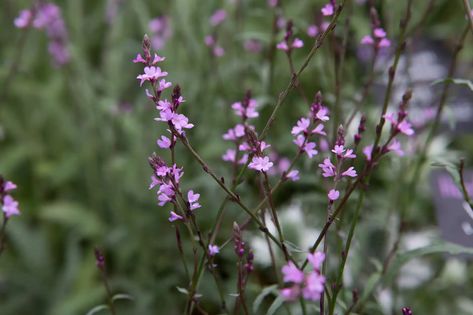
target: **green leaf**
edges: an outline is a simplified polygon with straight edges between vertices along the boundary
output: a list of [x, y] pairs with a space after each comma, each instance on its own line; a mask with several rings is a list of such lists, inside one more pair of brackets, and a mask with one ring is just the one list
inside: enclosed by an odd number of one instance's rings
[[473, 82], [469, 80], [465, 79], [457, 79], [451, 78], [448, 78], [444, 79], [440, 79], [433, 82], [432, 83], [431, 85], [434, 85], [440, 83], [447, 83], [447, 82], [459, 85], [466, 85], [472, 92], [473, 90]]
[[271, 315], [275, 314], [276, 311], [281, 307], [284, 302], [283, 298], [281, 296], [277, 296], [276, 298], [271, 305], [266, 314], [267, 315]]
[[101, 305], [96, 306], [87, 312], [86, 315], [93, 315], [99, 313], [99, 312], [110, 308], [107, 305], [103, 304]]
[[382, 276], [382, 272], [374, 272], [368, 279], [364, 288], [360, 299], [360, 303], [364, 303], [361, 301], [364, 301], [370, 297], [376, 286], [379, 282]]
[[131, 295], [123, 293], [117, 293], [119, 294], [115, 294], [112, 298], [113, 303], [114, 302], [118, 300], [127, 300], [134, 301], [134, 299]]
[[403, 265], [412, 259], [427, 255], [434, 254], [442, 254], [447, 253], [452, 255], [467, 254], [473, 254], [473, 248], [470, 248], [455, 244], [443, 241], [439, 241], [438, 243], [417, 249], [404, 252], [397, 255], [391, 264], [389, 268], [385, 277], [387, 282], [390, 283], [394, 280], [399, 271]]
[[277, 287], [279, 286], [275, 285], [271, 285], [263, 289], [260, 294], [256, 297], [253, 303], [253, 313], [257, 313], [258, 310], [265, 297], [266, 297], [270, 294], [278, 295]]

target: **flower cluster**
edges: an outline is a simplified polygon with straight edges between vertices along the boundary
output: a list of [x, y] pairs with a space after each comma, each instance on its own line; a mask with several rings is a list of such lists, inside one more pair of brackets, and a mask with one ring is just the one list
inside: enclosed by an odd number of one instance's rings
[[[151, 44], [149, 38], [145, 36], [143, 42], [143, 55], [139, 53], [133, 61], [135, 63], [142, 63], [144, 66], [144, 73], [137, 76], [141, 86], [147, 81], [153, 90], [146, 90], [147, 97], [152, 100], [160, 115], [154, 120], [166, 123], [168, 127], [167, 131], [170, 133], [170, 137], [163, 135], [156, 141], [159, 148], [173, 150], [178, 138], [185, 138], [185, 129], [189, 129], [193, 127], [186, 116], [178, 112], [178, 108], [185, 101], [181, 94], [180, 86], [176, 86], [171, 95], [171, 100], [162, 98], [162, 92], [170, 87], [172, 83], [159, 78], [167, 76], [167, 72], [162, 71], [160, 67], [155, 66], [166, 59], [154, 53], [153, 58], [150, 50]], [[149, 159], [149, 163], [153, 171], [149, 188], [158, 187], [157, 193], [158, 205], [163, 206], [169, 203], [174, 204], [174, 211], [170, 212], [169, 221], [184, 220], [186, 215], [191, 215], [194, 210], [202, 207], [199, 203], [200, 194], [196, 193], [190, 189], [187, 194], [187, 200], [185, 200], [180, 189], [180, 180], [184, 173], [182, 167], [178, 167], [173, 161], [172, 165], [167, 165], [165, 161], [154, 153]], [[176, 213], [178, 206], [178, 197], [185, 201], [186, 209], [182, 209], [180, 213]]]
[[211, 50], [213, 55], [217, 57], [222, 57], [225, 53], [224, 48], [219, 45], [217, 40], [218, 26], [224, 22], [227, 16], [226, 10], [221, 9], [217, 9], [212, 15], [209, 20], [210, 25], [213, 27], [213, 34], [205, 36], [204, 42]]
[[385, 48], [390, 47], [391, 43], [389, 39], [386, 37], [386, 33], [384, 29], [380, 25], [380, 23], [377, 12], [373, 7], [371, 11], [372, 30], [372, 34], [363, 36], [361, 40], [361, 44], [366, 45], [372, 45], [376, 49]]
[[336, 200], [337, 200], [340, 194], [338, 190], [336, 190], [337, 183], [344, 177], [356, 177], [357, 173], [353, 166], [349, 166], [346, 170], [342, 170], [344, 162], [347, 160], [357, 158], [353, 150], [345, 147], [344, 130], [342, 126], [340, 126], [338, 132], [337, 139], [333, 149], [331, 151], [336, 157], [336, 164], [333, 164], [330, 158], [325, 158], [323, 162], [319, 166], [322, 170], [322, 176], [326, 178], [329, 177], [334, 177], [334, 185], [327, 195], [331, 203]]
[[309, 117], [303, 117], [298, 120], [296, 124], [292, 129], [291, 133], [295, 138], [293, 141], [298, 147], [301, 153], [304, 152], [311, 158], [319, 153], [315, 148], [317, 143], [309, 141], [311, 136], [316, 134], [320, 135], [325, 136], [326, 134], [324, 130], [324, 123], [329, 120], [328, 109], [322, 105], [321, 100], [321, 94], [322, 93], [318, 92], [315, 97], [315, 101], [311, 104]]
[[[391, 128], [390, 135], [388, 140], [381, 149], [381, 153], [384, 154], [389, 152], [393, 152], [400, 156], [404, 156], [404, 152], [402, 149], [400, 141], [396, 138], [399, 134], [403, 134], [408, 136], [412, 136], [415, 132], [411, 124], [407, 119], [408, 114], [407, 109], [410, 99], [412, 95], [410, 91], [409, 91], [404, 94], [397, 113], [392, 112], [384, 115], [383, 118], [391, 123]], [[369, 145], [364, 148], [363, 151], [368, 161], [372, 160], [373, 145]]]
[[19, 15], [14, 21], [14, 25], [18, 28], [26, 28], [32, 26], [37, 29], [45, 30], [49, 40], [48, 50], [56, 65], [60, 66], [69, 62], [70, 58], [70, 53], [66, 46], [67, 42], [67, 32], [61, 12], [60, 8], [56, 5], [52, 3], [41, 3], [31, 9], [22, 10]]
[[152, 47], [156, 50], [162, 49], [172, 34], [172, 30], [170, 24], [168, 16], [163, 15], [153, 19], [149, 22], [148, 26], [151, 32], [151, 39]]
[[19, 204], [11, 195], [11, 192], [17, 188], [16, 184], [10, 181], [7, 181], [0, 177], [0, 195], [2, 206], [2, 210], [6, 218], [10, 218], [12, 216], [16, 216], [20, 215]]
[[312, 269], [307, 275], [301, 270], [291, 261], [282, 268], [283, 280], [290, 287], [283, 288], [280, 292], [283, 298], [288, 301], [293, 301], [302, 296], [305, 300], [316, 301], [320, 300], [321, 295], [324, 290], [325, 278], [320, 272], [322, 264], [325, 258], [325, 254], [322, 252], [316, 252], [312, 254], [308, 254], [307, 258], [312, 267]]
[[286, 25], [286, 32], [283, 41], [277, 44], [276, 48], [285, 51], [287, 54], [291, 54], [292, 50], [295, 49], [303, 47], [304, 45], [303, 41], [301, 39], [293, 37], [293, 25], [292, 21], [288, 21]]

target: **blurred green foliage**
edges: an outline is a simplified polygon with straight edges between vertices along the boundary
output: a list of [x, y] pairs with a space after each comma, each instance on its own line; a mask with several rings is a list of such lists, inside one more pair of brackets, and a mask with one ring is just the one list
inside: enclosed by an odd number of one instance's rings
[[[70, 315], [84, 314], [95, 305], [104, 303], [105, 295], [93, 257], [93, 247], [104, 248], [113, 292], [129, 293], [135, 301], [117, 301], [118, 314], [179, 314], [185, 297], [175, 289], [186, 280], [178, 260], [174, 232], [167, 220], [167, 211], [156, 206], [154, 193], [147, 189], [150, 172], [146, 157], [156, 149], [155, 140], [164, 130], [153, 121], [156, 113], [137, 84], [136, 76], [142, 69], [130, 62], [140, 50], [142, 35], [148, 31], [148, 20], [161, 15], [169, 15], [173, 34], [160, 54], [168, 58], [162, 66], [169, 72], [169, 81], [181, 84], [186, 101], [183, 107], [196, 127], [188, 134], [194, 146], [219, 174], [229, 178], [230, 172], [219, 158], [227, 147], [220, 135], [234, 124], [230, 104], [242, 98], [246, 89], [251, 89], [262, 105], [261, 116], [267, 118], [277, 97], [290, 79], [287, 63], [282, 53], [277, 54], [273, 81], [269, 80], [270, 66], [264, 56], [271, 39], [272, 15], [264, 1], [242, 0], [241, 15], [237, 14], [233, 1], [198, 1], [186, 0], [164, 1], [131, 0], [122, 2], [113, 23], [106, 22], [107, 1], [85, 0], [62, 0], [56, 2], [62, 9], [70, 40], [71, 63], [56, 69], [48, 56], [46, 34], [33, 30], [14, 29], [13, 20], [20, 10], [31, 5], [31, 1], [3, 0], [0, 6], [0, 173], [17, 184], [22, 216], [9, 222], [7, 248], [0, 258], [0, 314]], [[353, 287], [361, 289], [375, 268], [368, 257], [383, 257], [389, 244], [390, 214], [394, 211], [403, 187], [392, 182], [401, 182], [407, 161], [399, 160], [383, 164], [373, 182], [350, 262], [350, 273], [360, 273]], [[441, 255], [435, 255], [425, 263], [433, 270], [431, 276], [414, 288], [398, 290], [392, 309], [397, 310], [405, 304], [411, 305], [417, 314], [472, 314], [473, 274], [471, 264], [461, 263], [465, 274], [452, 280], [448, 267], [451, 262]], [[280, 206], [299, 199], [308, 218], [307, 225], [320, 228], [324, 217], [324, 191], [312, 162], [299, 165], [304, 175], [300, 183], [287, 185], [276, 197]], [[184, 186], [201, 192], [203, 208], [199, 210], [198, 220], [204, 230], [210, 229], [223, 194], [183, 149], [179, 148], [177, 154], [179, 163], [185, 166]], [[347, 113], [355, 93], [360, 90], [364, 66], [357, 61], [354, 49], [362, 35], [370, 31], [369, 13], [366, 7], [355, 5], [342, 94], [343, 106]], [[441, 40], [449, 47], [463, 26], [461, 1], [438, 0], [420, 31], [422, 35]], [[294, 150], [289, 132], [296, 119], [308, 110], [296, 92], [292, 94], [283, 106], [268, 140], [281, 152], [290, 156]], [[333, 102], [333, 72], [329, 48], [324, 47], [302, 75], [301, 83], [309, 96], [321, 89], [328, 103]], [[284, 16], [294, 20], [298, 33], [306, 42], [306, 48], [295, 53], [296, 66], [300, 65], [311, 44], [304, 31], [323, 1], [283, 1]], [[415, 212], [409, 213], [409, 230], [436, 230], [426, 179], [422, 177], [419, 194], [411, 207]], [[214, 59], [203, 42], [204, 37], [212, 31], [207, 18], [222, 6], [230, 15], [219, 31], [219, 40], [227, 52], [222, 59]], [[382, 19], [389, 34], [395, 39], [406, 1], [386, 0], [379, 4]], [[228, 247], [218, 259], [229, 292], [235, 291], [232, 250]], [[205, 277], [201, 287], [205, 307], [213, 314], [217, 311], [218, 300], [210, 277]], [[254, 297], [265, 287], [274, 283], [269, 272], [255, 275], [248, 291]], [[256, 204], [258, 197], [255, 179], [250, 177], [239, 193], [250, 204]], [[262, 54], [247, 53], [243, 48], [244, 39], [255, 38], [263, 42], [265, 50]], [[367, 307], [367, 314], [381, 314], [383, 301], [372, 298]], [[464, 75], [471, 78], [471, 59], [473, 55], [471, 41], [461, 56], [470, 67]], [[225, 229], [227, 237], [233, 220], [241, 217], [238, 208], [231, 207]], [[425, 7], [424, 1], [414, 1], [413, 21], [419, 21]], [[455, 149], [471, 151], [471, 138], [453, 144]], [[261, 119], [256, 126], [261, 129], [266, 119]], [[347, 290], [344, 301], [352, 300]]]

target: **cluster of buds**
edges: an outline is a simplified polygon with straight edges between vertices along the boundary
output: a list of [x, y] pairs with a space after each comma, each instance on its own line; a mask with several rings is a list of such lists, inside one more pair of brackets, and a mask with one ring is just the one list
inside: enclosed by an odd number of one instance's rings
[[308, 254], [307, 258], [312, 267], [312, 269], [307, 275], [301, 270], [291, 261], [282, 268], [283, 280], [288, 286], [280, 291], [281, 296], [287, 301], [293, 301], [302, 296], [305, 299], [311, 301], [316, 301], [320, 300], [321, 295], [324, 291], [325, 278], [321, 273], [321, 268], [322, 264], [325, 259], [325, 254], [322, 252], [316, 252], [312, 254]]
[[16, 216], [20, 215], [19, 204], [11, 195], [11, 192], [17, 188], [16, 184], [10, 181], [5, 180], [4, 178], [0, 176], [0, 198], [2, 205], [2, 210], [5, 218], [7, 219], [12, 216]]
[[233, 233], [234, 251], [238, 259], [239, 265], [240, 267], [238, 271], [243, 287], [246, 282], [250, 273], [254, 270], [254, 255], [252, 249], [248, 248], [242, 238], [242, 233], [240, 228], [238, 224], [234, 221], [233, 228]]
[[344, 130], [341, 125], [338, 130], [337, 140], [336, 141], [334, 147], [331, 151], [336, 157], [336, 164], [333, 164], [330, 158], [326, 158], [319, 166], [322, 170], [322, 176], [327, 178], [328, 177], [333, 177], [334, 181], [334, 185], [328, 194], [328, 198], [331, 203], [338, 199], [340, 194], [336, 187], [339, 181], [344, 177], [356, 177], [357, 173], [353, 166], [351, 166], [344, 171], [342, 171], [344, 163], [347, 160], [357, 158], [353, 150], [345, 147]]
[[362, 135], [366, 130], [366, 116], [362, 115], [360, 119], [359, 125], [357, 131], [357, 132], [354, 137], [354, 141], [355, 145], [357, 145], [361, 142], [362, 136]]
[[318, 92], [315, 97], [314, 101], [310, 107], [309, 117], [303, 117], [299, 119], [294, 127], [292, 128], [291, 133], [295, 138], [293, 142], [298, 146], [300, 153], [305, 152], [310, 159], [319, 152], [315, 149], [317, 143], [309, 141], [311, 136], [317, 134], [324, 137], [326, 134], [324, 130], [324, 123], [329, 120], [328, 109], [322, 105], [322, 100], [321, 93]]
[[55, 3], [40, 3], [31, 9], [22, 10], [19, 15], [14, 21], [14, 25], [18, 28], [27, 28], [31, 26], [37, 29], [45, 31], [49, 39], [48, 50], [54, 61], [57, 66], [63, 65], [69, 62], [70, 58], [70, 53], [67, 47], [68, 36], [64, 21], [62, 17], [61, 9]]
[[294, 38], [293, 33], [293, 25], [292, 21], [288, 21], [286, 25], [286, 32], [283, 41], [277, 44], [276, 48], [285, 51], [289, 56], [292, 52], [294, 48], [295, 49], [300, 48], [304, 46], [304, 44], [302, 40], [298, 38]]
[[[412, 136], [415, 132], [411, 124], [407, 119], [408, 114], [407, 109], [410, 100], [412, 96], [412, 93], [409, 89], [403, 96], [398, 109], [397, 113], [394, 112], [383, 115], [383, 119], [389, 121], [391, 125], [390, 135], [387, 141], [381, 148], [377, 146], [377, 153], [385, 154], [389, 152], [393, 152], [400, 156], [404, 156], [404, 152], [402, 149], [400, 141], [396, 137], [401, 134]], [[373, 145], [369, 145], [364, 148], [363, 151], [368, 161], [372, 160]], [[376, 131], [380, 136], [382, 123], [377, 126]]]
[[225, 50], [219, 45], [217, 40], [218, 26], [225, 21], [227, 15], [226, 11], [222, 9], [217, 9], [212, 15], [209, 20], [210, 25], [213, 27], [213, 34], [205, 36], [204, 43], [205, 41], [206, 46], [210, 48], [213, 55], [217, 57], [221, 57], [225, 54]]
[[[167, 131], [170, 133], [170, 138], [162, 134], [157, 141], [157, 145], [162, 149], [173, 150], [178, 138], [184, 138], [185, 134], [184, 129], [194, 128], [185, 115], [178, 112], [180, 105], [185, 101], [181, 94], [181, 90], [179, 86], [175, 87], [172, 92], [170, 101], [167, 99], [162, 99], [162, 92], [170, 87], [172, 83], [159, 78], [167, 76], [167, 72], [162, 71], [156, 64], [166, 59], [155, 53], [151, 54], [151, 43], [148, 37], [145, 35], [142, 46], [144, 55], [138, 54], [132, 62], [144, 64], [144, 73], [137, 76], [140, 81], [140, 86], [147, 81], [151, 85], [152, 93], [147, 88], [146, 93], [149, 99], [153, 101], [159, 113], [159, 117], [154, 120], [166, 123], [168, 127]], [[182, 167], [178, 167], [174, 162], [170, 166], [160, 157], [153, 153], [148, 159], [153, 172], [149, 189], [158, 188], [157, 192], [158, 206], [164, 206], [169, 203], [173, 204], [177, 209], [177, 197], [182, 195], [180, 188], [180, 180], [184, 173]], [[186, 215], [192, 215], [194, 210], [202, 207], [199, 203], [200, 194], [194, 193], [194, 190], [189, 190], [187, 196], [185, 213], [178, 214], [174, 211], [170, 211], [169, 221], [172, 222], [179, 220], [184, 220]]]
[[372, 45], [376, 51], [381, 48], [385, 48], [390, 47], [391, 43], [387, 37], [386, 39], [386, 34], [385, 30], [381, 26], [376, 9], [372, 6], [370, 13], [372, 25], [372, 35], [365, 35], [361, 40], [361, 44], [368, 45]]

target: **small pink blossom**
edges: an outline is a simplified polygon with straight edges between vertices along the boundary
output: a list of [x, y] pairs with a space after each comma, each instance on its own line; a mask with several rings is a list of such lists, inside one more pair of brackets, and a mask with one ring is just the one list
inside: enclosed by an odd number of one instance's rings
[[17, 185], [10, 181], [5, 181], [3, 185], [3, 190], [4, 192], [8, 192], [16, 189], [17, 187]]
[[302, 283], [304, 280], [304, 275], [303, 271], [299, 270], [292, 261], [289, 261], [288, 264], [282, 267], [283, 279], [284, 282], [290, 282], [298, 284]]
[[340, 194], [341, 193], [337, 190], [333, 189], [331, 189], [328, 194], [328, 197], [330, 201], [334, 201], [338, 199]]
[[272, 163], [267, 156], [263, 157], [261, 157], [255, 156], [249, 164], [248, 167], [255, 170], [263, 172], [267, 172], [273, 165], [273, 161]]
[[244, 42], [244, 47], [246, 51], [253, 53], [258, 53], [262, 51], [263, 47], [262, 48], [262, 44], [259, 40], [253, 39], [249, 39]]
[[372, 153], [373, 145], [369, 145], [363, 148], [363, 154], [365, 155], [367, 160], [370, 161], [371, 161], [372, 157]]
[[320, 120], [325, 122], [329, 120], [329, 116], [327, 115], [328, 113], [328, 109], [324, 107], [321, 107], [316, 114], [315, 117]]
[[389, 39], [385, 38], [381, 39], [379, 43], [379, 47], [384, 48], [390, 47], [391, 45], [391, 43]]
[[334, 8], [332, 4], [330, 3], [326, 4], [321, 10], [322, 14], [325, 16], [330, 16], [334, 14]]
[[182, 132], [182, 129], [190, 129], [194, 127], [194, 125], [190, 123], [189, 123], [188, 119], [185, 115], [181, 114], [174, 114], [171, 120], [172, 123], [176, 130], [180, 133]]
[[297, 135], [302, 132], [306, 133], [308, 132], [308, 128], [310, 125], [310, 120], [307, 118], [300, 118], [302, 119], [298, 120], [296, 126], [293, 127], [291, 133], [293, 135]]
[[157, 143], [160, 148], [166, 149], [170, 148], [171, 144], [171, 140], [167, 137], [165, 136], [161, 136], [161, 139], [159, 139], [158, 138]]
[[159, 93], [160, 92], [161, 92], [168, 88], [172, 86], [172, 83], [170, 82], [165, 81], [165, 79], [161, 79], [159, 82], [159, 85], [157, 89]]
[[214, 45], [216, 41], [215, 42], [215, 38], [211, 35], [206, 35], [204, 39], [204, 43], [209, 47]]
[[321, 295], [324, 291], [325, 277], [315, 272], [313, 272], [307, 276], [305, 286], [302, 292], [304, 299], [312, 301], [316, 301], [320, 300]]
[[356, 177], [357, 175], [356, 170], [352, 166], [344, 172], [343, 171], [342, 176]]
[[142, 55], [138, 53], [136, 57], [134, 57], [136, 58], [132, 60], [134, 64], [135, 63], [141, 63], [145, 64], [147, 63], [145, 59], [141, 56]]
[[211, 17], [210, 18], [210, 24], [215, 27], [216, 26], [220, 24], [226, 19], [227, 15], [226, 11], [222, 9], [218, 9], [220, 10], [215, 11]]
[[398, 130], [402, 133], [403, 133], [408, 136], [410, 136], [414, 134], [414, 130], [412, 128], [410, 123], [405, 120], [402, 121], [402, 122], [397, 125]]
[[332, 177], [336, 175], [336, 170], [335, 166], [331, 163], [330, 159], [326, 158], [327, 159], [324, 159], [323, 163], [318, 165], [322, 170], [323, 173], [322, 174], [323, 177]]
[[383, 28], [378, 28], [374, 29], [374, 33], [373, 31], [375, 37], [380, 38], [384, 38], [386, 37], [386, 33]]
[[17, 18], [15, 18], [14, 23], [15, 27], [20, 28], [24, 28], [28, 27], [31, 23], [33, 16], [31, 10], [22, 10]]
[[214, 256], [220, 252], [219, 248], [218, 246], [213, 244], [209, 244], [208, 247], [208, 252], [210, 256]]
[[365, 35], [361, 40], [361, 44], [366, 45], [373, 45], [374, 43], [374, 39], [369, 35]]
[[280, 292], [282, 297], [287, 301], [293, 301], [297, 299], [299, 297], [300, 293], [300, 287], [298, 286], [294, 286], [292, 287], [280, 289], [282, 290]]
[[299, 171], [297, 170], [292, 170], [288, 173], [287, 173], [285, 177], [290, 180], [294, 182], [299, 180], [300, 179], [299, 175]]
[[393, 139], [390, 145], [388, 146], [388, 150], [393, 152], [399, 156], [401, 157], [405, 155], [405, 153], [402, 149], [401, 144], [397, 139]]
[[301, 39], [297, 38], [295, 38], [292, 44], [292, 48], [302, 48], [304, 45], [303, 41]]
[[278, 4], [278, 0], [268, 0], [267, 2], [268, 6], [272, 7], [273, 8], [277, 6]]
[[9, 195], [5, 195], [2, 202], [3, 202], [2, 209], [2, 210], [7, 218], [11, 217], [12, 216], [16, 216], [20, 215], [20, 211], [18, 207], [19, 205], [18, 201], [17, 201], [12, 197]]
[[310, 37], [316, 37], [319, 32], [318, 27], [315, 25], [310, 25], [307, 29], [307, 35]]
[[194, 210], [199, 208], [202, 206], [198, 203], [199, 197], [200, 199], [200, 194], [194, 193], [193, 190], [189, 190], [187, 196], [190, 207], [190, 210]]
[[229, 162], [235, 162], [236, 156], [236, 151], [233, 149], [228, 149], [222, 157], [223, 160]]
[[317, 251], [312, 254], [309, 253], [307, 257], [308, 260], [312, 265], [315, 271], [316, 270], [320, 270], [323, 262], [325, 259], [325, 255], [323, 252]]
[[144, 74], [138, 75], [137, 77], [140, 81], [140, 86], [142, 86], [145, 81], [149, 81], [152, 82], [156, 81], [159, 77], [167, 76], [168, 72], [164, 72], [158, 67], [151, 66], [149, 67], [145, 67], [144, 70]]
[[170, 217], [168, 218], [169, 222], [173, 222], [177, 220], [183, 220], [183, 217], [177, 214], [173, 211], [170, 211]]
[[224, 56], [225, 52], [224, 48], [223, 48], [220, 46], [215, 46], [213, 50], [213, 52], [214, 56], [219, 57], [220, 57]]
[[318, 124], [312, 131], [311, 133], [313, 134], [317, 134], [325, 136], [326, 134], [326, 132], [324, 130], [324, 125], [322, 124]]

